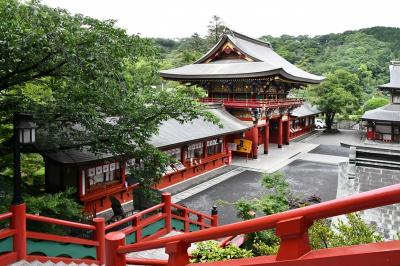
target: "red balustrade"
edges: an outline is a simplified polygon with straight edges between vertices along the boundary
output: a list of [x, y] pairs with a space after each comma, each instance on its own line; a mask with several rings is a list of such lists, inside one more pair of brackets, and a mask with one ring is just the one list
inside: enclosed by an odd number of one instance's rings
[[107, 253], [106, 258], [106, 266], [119, 266], [124, 265], [128, 262], [125, 256], [126, 253], [148, 250], [164, 247], [169, 257], [168, 263], [163, 265], [176, 266], [181, 266], [190, 264], [187, 249], [192, 243], [259, 231], [269, 229], [276, 228], [276, 233], [281, 240], [280, 247], [277, 256], [264, 256], [256, 258], [241, 259], [219, 262], [205, 263], [205, 265], [309, 265], [331, 265], [339, 263], [343, 265], [400, 265], [400, 241], [394, 241], [339, 248], [324, 249], [311, 251], [308, 236], [308, 229], [312, 224], [316, 220], [387, 205], [400, 203], [400, 184], [398, 184], [323, 203], [262, 217], [250, 220], [189, 233], [135, 244], [124, 245], [124, 233], [111, 233], [106, 236]]
[[[10, 219], [10, 226], [0, 231], [0, 240], [13, 236], [13, 248], [11, 252], [0, 255], [0, 265], [7, 265], [19, 260], [25, 260], [29, 261], [38, 260], [44, 262], [50, 260], [54, 262], [78, 263], [98, 264], [103, 265], [105, 262], [105, 235], [107, 231], [114, 230], [118, 227], [126, 223], [132, 222], [132, 225], [122, 229], [123, 235], [136, 232], [136, 243], [140, 243], [144, 240], [151, 240], [169, 233], [172, 229], [172, 225], [171, 221], [174, 219], [180, 220], [187, 224], [195, 224], [200, 226], [200, 229], [207, 228], [218, 225], [218, 216], [215, 214], [211, 216], [194, 211], [176, 204], [171, 203], [171, 195], [168, 193], [162, 193], [162, 203], [106, 226], [104, 218], [93, 218], [93, 224], [85, 224], [31, 214], [26, 214], [26, 209], [25, 204], [15, 205], [11, 205], [11, 211], [0, 215], [0, 221]], [[52, 257], [37, 255], [27, 255], [27, 239], [50, 241], [58, 243], [74, 244], [96, 248], [96, 259], [79, 259], [60, 257]], [[92, 239], [81, 238], [79, 237], [63, 236], [47, 233], [35, 232], [26, 230], [26, 224], [28, 220], [37, 222], [70, 227], [82, 230], [88, 230], [93, 232]], [[142, 229], [163, 219], [165, 220], [164, 228], [145, 238], [142, 235]], [[136, 259], [132, 258], [130, 260], [133, 264], [140, 263], [143, 265], [165, 265], [166, 261], [156, 260]], [[173, 210], [183, 211], [188, 214], [196, 215], [197, 219], [193, 220], [189, 216], [173, 214]]]
[[223, 103], [226, 107], [233, 108], [274, 108], [289, 107], [293, 107], [300, 106], [304, 101], [300, 99], [278, 99], [274, 100], [256, 99], [240, 99], [218, 98], [202, 98], [201, 101], [205, 103]]

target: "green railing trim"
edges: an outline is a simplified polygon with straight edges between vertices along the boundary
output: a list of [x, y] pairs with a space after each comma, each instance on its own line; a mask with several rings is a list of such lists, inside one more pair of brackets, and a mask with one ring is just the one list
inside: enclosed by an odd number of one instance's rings
[[137, 239], [136, 241], [136, 232], [134, 232], [126, 236], [126, 243], [129, 244], [136, 243]]
[[0, 240], [0, 253], [11, 252], [13, 251], [13, 238], [11, 235], [10, 237], [3, 239]]
[[148, 236], [152, 235], [160, 230], [165, 228], [165, 218], [162, 219], [157, 221], [151, 224], [144, 227], [142, 231], [142, 236], [143, 238]]
[[190, 224], [189, 227], [189, 231], [191, 232], [201, 230], [201, 227], [198, 225], [194, 224]]
[[62, 243], [57, 242], [53, 241], [42, 241], [27, 239], [27, 254], [38, 253], [42, 253], [49, 257], [57, 257], [61, 255], [67, 255], [71, 257], [76, 259], [87, 258], [91, 257], [96, 259], [96, 248], [93, 246], [86, 246], [78, 244]]
[[171, 225], [173, 229], [174, 227], [176, 231], [184, 231], [184, 222], [181, 220], [176, 219], [172, 218]]

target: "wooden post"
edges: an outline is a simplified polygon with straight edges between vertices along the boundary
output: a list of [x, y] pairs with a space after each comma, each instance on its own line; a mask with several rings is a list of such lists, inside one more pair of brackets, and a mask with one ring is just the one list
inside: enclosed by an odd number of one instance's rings
[[204, 220], [203, 215], [198, 215], [198, 217], [197, 222], [201, 223], [200, 228], [200, 229], [204, 229]]
[[252, 132], [251, 136], [252, 138], [252, 156], [255, 159], [259, 158], [258, 157], [258, 130], [257, 125], [254, 125], [251, 130]]
[[109, 233], [105, 236], [106, 258], [106, 266], [125, 266], [126, 264], [126, 258], [125, 254], [119, 254], [118, 251], [118, 247], [123, 246], [125, 243], [125, 235], [123, 232], [118, 231]]
[[186, 210], [186, 206], [183, 210], [184, 226], [184, 232], [189, 232], [190, 227], [189, 218], [189, 213], [187, 209]]
[[214, 227], [218, 226], [219, 221], [218, 220], [218, 210], [216, 205], [215, 204], [212, 208], [211, 213], [212, 218], [211, 225]]
[[283, 126], [282, 117], [279, 117], [278, 120], [278, 148], [282, 148], [283, 140]]
[[27, 251], [26, 236], [27, 235], [26, 230], [26, 205], [23, 203], [19, 204], [12, 204], [10, 210], [13, 214], [10, 225], [11, 228], [16, 230], [16, 234], [13, 238], [13, 249], [16, 253], [17, 257], [17, 261], [22, 260], [26, 260]]
[[189, 264], [189, 257], [187, 251], [187, 250], [190, 246], [190, 244], [185, 242], [180, 241], [176, 241], [176, 242], [167, 243], [166, 246], [165, 251], [169, 256], [168, 262], [167, 266], [184, 266], [188, 264]]
[[289, 145], [290, 143], [290, 118], [289, 114], [287, 115], [288, 117], [287, 123], [286, 121], [287, 127], [285, 128], [286, 130], [285, 141], [285, 145]]
[[171, 232], [172, 228], [171, 222], [172, 224], [171, 217], [171, 194], [169, 193], [164, 193], [166, 192], [162, 193], [162, 201], [164, 204], [162, 211], [165, 215], [165, 226], [167, 233]]
[[295, 218], [282, 221], [277, 223], [276, 231], [276, 235], [281, 238], [281, 242], [279, 250], [277, 256], [277, 261], [285, 260], [289, 260], [296, 259], [302, 256], [311, 250], [308, 235], [308, 229], [312, 223], [307, 221], [302, 216]]
[[142, 239], [142, 229], [140, 229], [140, 226], [141, 218], [142, 217], [139, 216], [135, 217], [132, 221], [132, 226], [135, 227], [136, 227], [136, 243], [139, 243]]
[[267, 116], [264, 129], [265, 132], [264, 133], [264, 154], [268, 154], [269, 150], [269, 119]]
[[98, 217], [93, 219], [93, 223], [96, 228], [94, 236], [94, 240], [98, 241], [99, 245], [96, 247], [96, 251], [97, 259], [98, 260], [100, 265], [104, 265], [105, 261], [105, 219], [102, 217]]

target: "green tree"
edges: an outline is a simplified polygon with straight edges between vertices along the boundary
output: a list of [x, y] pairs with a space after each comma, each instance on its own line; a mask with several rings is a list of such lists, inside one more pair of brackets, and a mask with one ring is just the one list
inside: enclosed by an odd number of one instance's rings
[[136, 35], [128, 35], [125, 30], [115, 27], [115, 21], [102, 21], [81, 15], [71, 15], [66, 10], [47, 7], [36, 1], [28, 2], [21, 2], [17, 0], [2, 0], [0, 4], [0, 97], [1, 151], [3, 156], [9, 156], [1, 158], [0, 178], [7, 179], [11, 176], [10, 167], [10, 158], [11, 147], [8, 142], [12, 134], [11, 118], [14, 111], [32, 114], [38, 125], [38, 145], [49, 150], [65, 147], [80, 147], [84, 145], [97, 154], [106, 152], [131, 158], [140, 158], [144, 160], [146, 172], [142, 171], [140, 175], [143, 185], [149, 186], [156, 182], [170, 158], [149, 143], [151, 136], [158, 133], [158, 127], [164, 120], [173, 119], [183, 122], [199, 117], [216, 122], [214, 118], [196, 98], [204, 96], [204, 91], [198, 87], [179, 86], [161, 88], [161, 80], [158, 74], [160, 63], [157, 48], [151, 40], [142, 38]]
[[334, 72], [326, 74], [326, 79], [320, 85], [310, 88], [308, 96], [309, 100], [319, 108], [325, 115], [327, 130], [331, 130], [335, 115], [339, 113], [344, 114], [349, 114], [359, 109], [362, 103], [362, 97], [363, 93], [359, 81], [358, 76], [343, 69], [339, 69]]
[[227, 31], [228, 28], [224, 25], [222, 20], [219, 16], [215, 15], [213, 15], [207, 27], [208, 31], [207, 38], [208, 42], [212, 45], [215, 45], [218, 41], [222, 34]]
[[365, 103], [363, 106], [363, 110], [364, 112], [378, 108], [383, 106], [389, 104], [389, 100], [387, 98], [381, 97], [374, 97], [365, 102]]

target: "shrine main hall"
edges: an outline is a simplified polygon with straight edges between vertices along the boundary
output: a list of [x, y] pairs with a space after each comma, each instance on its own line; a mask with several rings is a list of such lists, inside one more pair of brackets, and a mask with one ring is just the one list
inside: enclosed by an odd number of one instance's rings
[[[280, 149], [283, 145], [288, 145], [291, 138], [297, 137], [302, 133], [306, 133], [313, 129], [317, 112], [312, 111], [306, 103], [303, 107], [303, 100], [289, 97], [291, 90], [301, 88], [311, 84], [318, 84], [325, 78], [307, 72], [295, 66], [279, 55], [273, 50], [271, 44], [231, 31], [222, 36], [216, 45], [194, 63], [177, 68], [161, 71], [160, 75], [165, 79], [178, 81], [182, 83], [200, 86], [207, 91], [209, 97], [201, 99], [204, 103], [222, 103], [228, 112], [251, 126], [244, 134], [244, 138], [252, 142], [251, 156], [257, 159], [259, 146], [262, 145], [264, 154], [268, 153], [270, 143], [276, 143]], [[299, 119], [295, 114], [299, 110], [303, 112], [307, 109], [306, 114]], [[229, 141], [233, 143], [237, 136], [233, 136]]]

